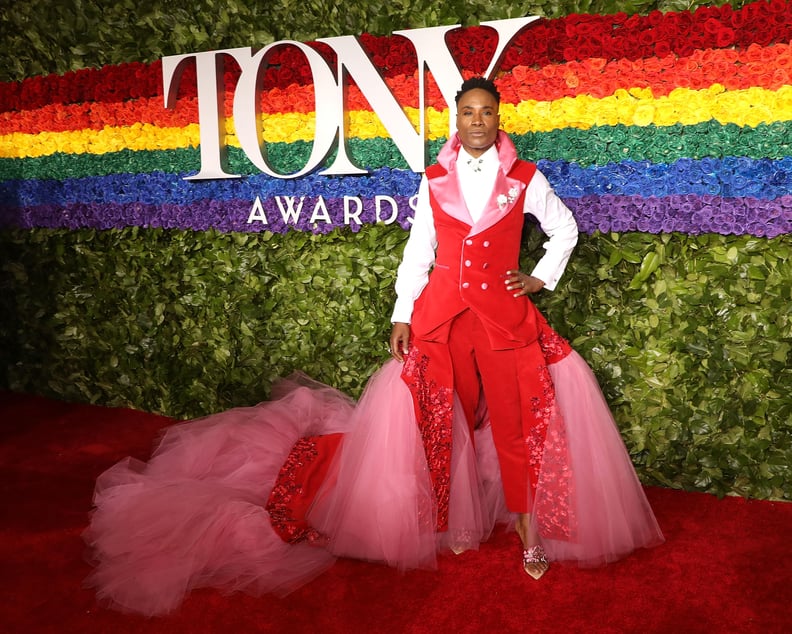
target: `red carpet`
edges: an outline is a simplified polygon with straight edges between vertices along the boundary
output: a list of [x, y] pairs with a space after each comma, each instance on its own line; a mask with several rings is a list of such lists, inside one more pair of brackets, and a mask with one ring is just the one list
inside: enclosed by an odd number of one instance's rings
[[622, 562], [589, 571], [556, 564], [539, 583], [521, 572], [516, 535], [499, 533], [478, 551], [441, 558], [438, 572], [419, 571], [402, 574], [383, 566], [343, 559], [318, 579], [284, 599], [239, 595], [223, 596], [209, 589], [193, 593], [176, 616], [147, 619], [104, 610], [81, 584], [90, 569], [84, 562], [80, 534], [86, 525], [94, 481], [99, 473], [127, 454], [146, 459], [159, 432], [170, 420], [140, 412], [61, 403], [41, 398], [0, 392], [0, 481], [2, 489], [0, 547], [0, 633], [18, 633], [389, 632], [430, 633], [458, 632], [715, 633], [781, 633], [792, 629], [792, 565], [789, 542], [792, 535], [792, 504], [742, 500], [649, 487], [647, 493], [668, 541], [662, 547], [637, 553]]

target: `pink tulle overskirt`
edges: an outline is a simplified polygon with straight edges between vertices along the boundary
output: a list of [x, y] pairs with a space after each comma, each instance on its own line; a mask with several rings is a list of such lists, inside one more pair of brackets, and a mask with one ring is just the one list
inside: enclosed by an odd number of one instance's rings
[[[400, 377], [401, 365], [390, 360], [371, 378], [358, 404], [338, 391], [299, 375], [281, 382], [273, 392], [273, 400], [248, 408], [238, 408], [168, 428], [148, 463], [128, 458], [109, 469], [97, 481], [90, 525], [84, 534], [95, 568], [88, 581], [102, 601], [117, 609], [151, 615], [172, 612], [193, 588], [212, 587], [227, 592], [286, 594], [320, 574], [339, 556], [382, 562], [400, 569], [435, 567], [438, 551], [474, 549], [490, 535], [496, 523], [513, 521], [504, 503], [496, 452], [486, 419], [470, 439], [467, 424], [454, 424], [448, 531], [437, 532], [434, 495], [410, 392]], [[640, 547], [656, 546], [663, 538], [595, 377], [583, 359], [574, 352], [550, 367], [568, 451], [570, 522], [568, 537], [542, 536], [550, 559], [594, 565], [617, 559]], [[274, 529], [266, 503], [296, 442], [302, 438], [342, 433], [338, 449], [316, 459], [329, 461], [323, 482], [318, 487], [305, 519], [323, 538], [287, 544]], [[534, 516], [552, 507], [539, 479]], [[454, 415], [464, 422], [458, 403]]]

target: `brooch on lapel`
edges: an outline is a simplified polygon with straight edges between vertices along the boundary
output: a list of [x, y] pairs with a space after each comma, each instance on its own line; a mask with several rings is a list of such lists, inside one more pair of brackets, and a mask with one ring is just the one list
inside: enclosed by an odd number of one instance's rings
[[519, 195], [519, 190], [517, 187], [513, 187], [508, 190], [508, 195], [504, 194], [499, 194], [496, 199], [498, 206], [501, 211], [509, 204], [513, 203]]

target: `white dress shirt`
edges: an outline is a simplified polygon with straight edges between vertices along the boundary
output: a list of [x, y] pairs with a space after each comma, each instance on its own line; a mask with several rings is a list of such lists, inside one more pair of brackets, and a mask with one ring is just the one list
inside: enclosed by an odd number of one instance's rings
[[[543, 245], [546, 252], [533, 269], [531, 275], [543, 281], [547, 290], [553, 290], [561, 276], [578, 239], [578, 227], [571, 212], [554, 192], [544, 175], [537, 169], [525, 192], [523, 212], [534, 216], [549, 239]], [[414, 219], [398, 272], [395, 287], [397, 298], [391, 322], [410, 323], [414, 303], [428, 282], [428, 275], [434, 263], [437, 240], [432, 210], [429, 198], [428, 182], [425, 174], [420, 183]], [[461, 191], [472, 220], [477, 221], [481, 216], [492, 191], [500, 164], [496, 147], [492, 146], [478, 160], [470, 156], [464, 149], [460, 148], [456, 166]]]

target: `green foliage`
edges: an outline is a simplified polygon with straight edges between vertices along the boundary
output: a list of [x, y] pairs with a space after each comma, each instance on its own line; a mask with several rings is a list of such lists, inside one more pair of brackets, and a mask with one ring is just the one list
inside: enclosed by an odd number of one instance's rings
[[338, 232], [323, 236], [294, 232], [284, 237], [271, 234], [223, 234], [149, 230], [12, 233], [3, 235], [2, 320], [0, 324], [3, 383], [15, 390], [42, 393], [73, 400], [138, 407], [180, 417], [196, 416], [265, 398], [271, 381], [298, 369], [354, 395], [386, 356], [393, 296], [393, 274], [401, 254], [404, 231], [375, 227], [354, 236]]
[[[453, 24], [474, 25], [484, 21], [531, 15], [559, 17], [573, 13], [644, 13], [659, 8], [665, 11], [687, 10], [699, 6], [724, 3], [699, 0], [467, 0], [393, 0], [387, 3], [342, 3], [337, 0], [269, 0], [113, 0], [73, 0], [66, 2], [47, 0], [43, 2], [9, 2], [0, 11], [0, 53], [5, 62], [0, 70], [0, 81], [19, 80], [27, 77], [127, 62], [153, 62], [166, 55], [245, 46], [261, 47], [274, 41], [289, 39], [308, 41], [323, 37], [369, 33], [386, 36], [396, 30]], [[746, 4], [741, 0], [733, 0], [735, 8]]]
[[540, 307], [595, 370], [639, 471], [652, 482], [724, 494], [730, 492], [757, 497], [791, 498], [789, 463], [792, 456], [792, 399], [788, 387], [792, 382], [792, 283], [792, 238], [787, 236], [770, 241], [747, 237], [663, 235], [656, 237], [636, 233], [601, 235], [586, 239], [578, 246], [571, 269], [560, 290], [537, 301]]
[[[14, 390], [46, 394], [65, 399], [154, 410], [178, 417], [192, 417], [265, 399], [273, 379], [298, 369], [357, 397], [368, 377], [385, 359], [395, 272], [407, 234], [397, 227], [370, 226], [357, 233], [339, 231], [323, 236], [294, 232], [285, 235], [200, 233], [162, 230], [0, 232], [0, 252], [4, 253], [0, 284], [0, 383]], [[594, 367], [638, 470], [647, 482], [719, 493], [733, 492], [754, 497], [792, 498], [789, 467], [792, 462], [792, 352], [792, 236], [766, 240], [745, 237], [631, 234], [583, 236], [559, 289], [538, 295], [537, 302], [550, 321]], [[542, 237], [535, 231], [527, 235], [524, 267], [540, 252]]]

